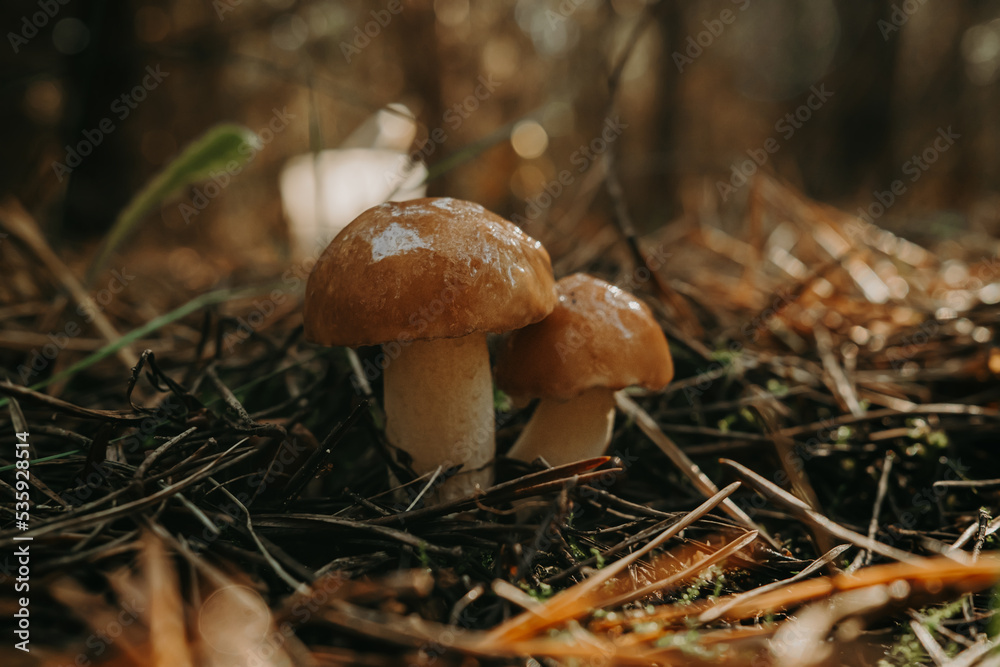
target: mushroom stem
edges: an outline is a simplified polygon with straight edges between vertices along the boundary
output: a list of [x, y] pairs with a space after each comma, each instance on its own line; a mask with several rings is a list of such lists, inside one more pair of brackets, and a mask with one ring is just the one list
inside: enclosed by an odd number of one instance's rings
[[540, 400], [532, 417], [509, 452], [508, 457], [530, 462], [541, 456], [552, 466], [556, 466], [602, 455], [610, 442], [615, 410], [614, 393], [610, 388], [591, 388], [578, 396], [568, 400], [545, 398]]
[[486, 334], [478, 332], [458, 338], [415, 341], [405, 346], [394, 346], [400, 353], [386, 366], [384, 377], [384, 402], [387, 436], [390, 442], [410, 455], [414, 471], [418, 474], [432, 472], [440, 465], [445, 469], [462, 464], [462, 472], [438, 487], [432, 498], [441, 501], [451, 500], [474, 491], [477, 484], [485, 488], [491, 483], [491, 469], [478, 470], [491, 461], [495, 454], [493, 390]]

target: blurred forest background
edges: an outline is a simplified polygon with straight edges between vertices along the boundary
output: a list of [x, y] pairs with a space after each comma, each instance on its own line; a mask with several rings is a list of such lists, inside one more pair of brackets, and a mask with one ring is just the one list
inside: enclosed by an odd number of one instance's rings
[[[958, 226], [995, 233], [1000, 225], [1000, 1], [711, 0], [651, 3], [640, 0], [175, 0], [83, 1], [6, 1], [0, 8], [6, 43], [1, 50], [0, 138], [7, 160], [0, 165], [0, 191], [17, 194], [61, 253], [88, 255], [129, 198], [187, 144], [216, 122], [233, 121], [260, 133], [279, 116], [283, 121], [250, 164], [194, 215], [183, 212], [199, 193], [166, 203], [131, 243], [150, 252], [141, 265], [177, 289], [202, 290], [231, 276], [274, 274], [291, 256], [279, 185], [281, 169], [293, 156], [337, 147], [372, 114], [392, 103], [404, 103], [418, 119], [416, 135], [406, 149], [431, 166], [428, 194], [469, 198], [522, 223], [558, 256], [606, 228], [612, 208], [587, 148], [621, 117], [610, 143], [631, 215], [642, 234], [662, 230], [713, 200], [724, 212], [742, 207], [748, 188], [720, 196], [734, 169], [768, 146], [764, 168], [810, 195], [853, 212], [902, 177], [909, 187], [878, 223], [890, 227], [905, 220], [908, 236], [945, 235]], [[905, 165], [949, 128], [959, 137], [911, 188]], [[107, 117], [113, 127], [68, 176], [56, 166]], [[612, 109], [607, 78], [636, 34]], [[145, 83], [145, 92], [126, 107], [120, 99]]]
[[[317, 501], [341, 509], [386, 490], [387, 467], [372, 420], [364, 419], [342, 355], [303, 354], [296, 344], [304, 279], [323, 239], [301, 230], [318, 208], [346, 223], [367, 197], [425, 193], [473, 200], [521, 225], [549, 248], [557, 277], [585, 269], [648, 298], [672, 343], [678, 374], [665, 392], [642, 398], [654, 427], [670, 433], [714, 482], [733, 478], [716, 457], [742, 454], [756, 469], [793, 469], [787, 453], [802, 450], [808, 479], [795, 490], [854, 527], [882, 516], [907, 532], [869, 534], [921, 554], [984, 545], [995, 497], [962, 492], [918, 504], [948, 474], [1000, 477], [995, 449], [1000, 369], [1000, 0], [119, 0], [6, 0], [0, 4], [0, 147], [0, 377], [118, 411], [130, 368], [138, 378], [138, 352], [152, 349], [186, 391], [278, 423], [305, 440], [343, 436], [344, 466], [328, 466], [316, 478], [339, 495]], [[239, 123], [261, 138], [247, 163], [187, 187], [154, 208], [97, 279], [93, 258], [127, 202], [195, 140], [219, 123]], [[73, 481], [83, 464], [129, 462], [106, 420], [64, 415], [44, 400], [30, 416], [50, 487], [92, 490]], [[621, 490], [661, 511], [690, 510], [706, 494], [683, 479], [694, 467], [675, 466], [622, 419], [616, 442], [644, 457]], [[246, 428], [200, 407], [155, 433], [160, 440], [195, 422], [201, 433], [160, 460], [148, 456], [138, 470], [167, 476], [203, 443], [234, 460], [257, 450], [266, 466], [280, 442], [243, 444]], [[100, 526], [50, 550], [49, 572], [89, 558], [90, 548], [121, 556], [117, 541], [133, 539], [101, 518]], [[288, 552], [311, 569], [322, 565], [311, 526]], [[158, 370], [135, 390], [140, 403], [168, 405]], [[790, 545], [807, 544], [797, 519], [766, 510]], [[397, 560], [360, 557], [357, 573], [414, 565], [411, 550]], [[498, 557], [477, 586], [521, 572]], [[111, 482], [130, 494], [140, 473], [120, 467]], [[500, 453], [521, 427], [521, 411], [499, 431]], [[473, 588], [444, 583], [447, 610]], [[911, 240], [916, 246], [833, 211], [826, 203]], [[336, 539], [346, 560], [370, 542]], [[62, 509], [50, 504], [47, 530], [60, 527]], [[245, 539], [240, 548], [249, 563], [260, 543]], [[122, 364], [89, 368], [114, 352]], [[311, 170], [322, 168], [330, 175], [318, 189]], [[275, 498], [295, 498], [301, 487], [275, 491]], [[261, 345], [235, 346], [258, 331]], [[9, 395], [41, 396], [4, 384]], [[275, 600], [286, 585], [270, 577]], [[80, 434], [64, 426], [80, 418]]]

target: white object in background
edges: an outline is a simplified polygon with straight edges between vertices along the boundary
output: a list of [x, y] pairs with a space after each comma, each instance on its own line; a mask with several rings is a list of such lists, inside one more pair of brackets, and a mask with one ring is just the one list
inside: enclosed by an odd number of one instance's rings
[[411, 164], [408, 155], [393, 150], [353, 148], [322, 151], [318, 154], [304, 154], [291, 159], [280, 174], [280, 191], [294, 246], [299, 255], [306, 258], [315, 257], [344, 227], [365, 210], [387, 201], [403, 201], [425, 196], [427, 169], [421, 162]]
[[288, 160], [280, 175], [280, 193], [297, 259], [314, 259], [345, 226], [367, 209], [387, 201], [401, 201], [425, 197], [427, 169], [423, 162], [412, 162], [407, 152], [416, 132], [416, 122], [405, 105], [393, 104], [370, 117], [347, 138], [341, 148], [300, 155]]
[[352, 132], [341, 144], [338, 148], [382, 148], [405, 152], [409, 150], [416, 136], [417, 125], [414, 115], [405, 105], [398, 103], [391, 103], [368, 118]]

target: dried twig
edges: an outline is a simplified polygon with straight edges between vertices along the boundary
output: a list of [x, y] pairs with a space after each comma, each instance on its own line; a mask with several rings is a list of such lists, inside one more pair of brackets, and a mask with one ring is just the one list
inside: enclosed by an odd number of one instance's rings
[[[35, 254], [64, 287], [69, 291], [78, 306], [91, 314], [94, 326], [108, 343], [114, 343], [121, 337], [109, 320], [99, 309], [91, 307], [91, 299], [84, 286], [51, 248], [34, 220], [16, 199], [8, 198], [0, 204], [0, 222]], [[137, 364], [138, 358], [129, 346], [123, 346], [115, 353], [128, 370]]]

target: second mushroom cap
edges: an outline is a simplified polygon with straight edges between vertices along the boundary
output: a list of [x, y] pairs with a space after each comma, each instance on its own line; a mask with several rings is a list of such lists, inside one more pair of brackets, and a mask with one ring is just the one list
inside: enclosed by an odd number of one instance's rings
[[515, 332], [507, 341], [499, 353], [495, 371], [498, 386], [514, 398], [535, 397], [570, 399], [591, 388], [600, 387], [616, 390], [635, 385], [650, 389], [661, 389], [673, 379], [674, 370], [667, 340], [648, 307], [631, 294], [600, 279], [579, 272], [557, 281], [558, 305], [544, 320]]

